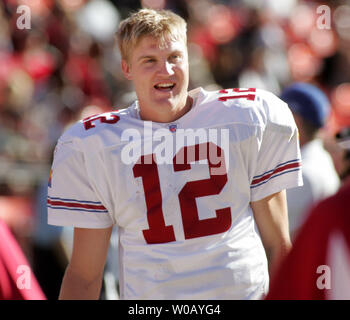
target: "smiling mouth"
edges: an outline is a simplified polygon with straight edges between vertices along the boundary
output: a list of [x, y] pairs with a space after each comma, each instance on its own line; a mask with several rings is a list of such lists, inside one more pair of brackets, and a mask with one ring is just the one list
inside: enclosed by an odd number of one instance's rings
[[160, 83], [156, 85], [153, 87], [157, 90], [164, 92], [168, 92], [172, 91], [175, 86], [175, 83]]

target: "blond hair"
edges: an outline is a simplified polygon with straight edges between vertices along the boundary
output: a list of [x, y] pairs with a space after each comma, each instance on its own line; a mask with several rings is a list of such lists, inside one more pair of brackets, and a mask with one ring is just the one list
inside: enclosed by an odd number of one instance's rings
[[136, 46], [142, 37], [147, 36], [151, 36], [156, 38], [159, 40], [160, 46], [164, 45], [167, 40], [177, 40], [182, 39], [186, 44], [187, 38], [186, 34], [187, 30], [187, 26], [184, 19], [171, 11], [167, 10], [141, 9], [131, 15], [120, 23], [118, 32], [117, 33], [117, 40], [122, 59], [128, 61], [130, 51]]

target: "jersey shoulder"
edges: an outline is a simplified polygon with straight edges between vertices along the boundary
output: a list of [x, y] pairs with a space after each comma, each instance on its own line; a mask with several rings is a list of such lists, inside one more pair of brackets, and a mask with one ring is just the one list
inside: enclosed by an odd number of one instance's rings
[[247, 123], [253, 125], [259, 125], [264, 127], [272, 125], [275, 125], [292, 129], [295, 125], [293, 116], [287, 104], [284, 102], [274, 94], [265, 90], [254, 88], [232, 88], [228, 89], [223, 89], [215, 91], [207, 91], [203, 90], [203, 96], [201, 103], [205, 110], [205, 105], [210, 109], [214, 109], [220, 117], [233, 122]]
[[258, 100], [260, 100], [260, 107], [263, 108], [267, 115], [267, 119], [271, 124], [275, 124], [280, 126], [289, 127], [294, 129], [296, 127], [293, 115], [287, 104], [273, 93], [262, 89], [257, 89], [258, 96]]
[[131, 126], [134, 119], [130, 116], [128, 108], [122, 110], [112, 111], [90, 116], [78, 121], [66, 129], [58, 141], [58, 145], [63, 144], [70, 144], [70, 147], [77, 150], [80, 150], [82, 145], [88, 145], [92, 149], [97, 149], [100, 147], [105, 147], [111, 144], [114, 144], [118, 142], [118, 133]]

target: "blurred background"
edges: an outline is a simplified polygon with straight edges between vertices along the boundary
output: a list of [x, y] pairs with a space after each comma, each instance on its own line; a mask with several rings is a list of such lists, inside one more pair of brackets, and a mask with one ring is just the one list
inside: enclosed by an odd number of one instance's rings
[[[4, 220], [15, 235], [48, 299], [57, 299], [59, 288], [69, 253], [70, 238], [62, 228], [47, 226], [46, 192], [53, 150], [58, 138], [67, 127], [79, 119], [108, 110], [124, 108], [135, 99], [135, 94], [129, 82], [124, 79], [120, 67], [120, 56], [116, 46], [114, 36], [120, 21], [132, 11], [142, 7], [171, 9], [186, 19], [188, 24], [191, 88], [200, 86], [208, 90], [220, 88], [253, 87], [265, 89], [279, 95], [284, 88], [295, 81], [311, 82], [323, 90], [331, 101], [331, 113], [326, 125], [322, 130], [322, 138], [333, 159], [335, 168], [339, 174], [343, 170], [342, 151], [334, 141], [336, 133], [350, 125], [350, 3], [344, 0], [320, 1], [294, 0], [223, 0], [219, 1], [201, 0], [1, 0], [0, 5], [0, 219]], [[23, 12], [17, 12], [21, 4], [30, 7], [30, 29], [20, 28], [19, 20]], [[330, 12], [322, 11], [320, 5], [326, 5]]]

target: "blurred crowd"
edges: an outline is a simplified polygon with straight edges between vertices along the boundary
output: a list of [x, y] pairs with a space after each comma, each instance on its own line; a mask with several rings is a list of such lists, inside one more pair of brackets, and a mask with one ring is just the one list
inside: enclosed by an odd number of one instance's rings
[[[325, 126], [320, 133], [326, 148], [330, 152], [336, 170], [340, 178], [345, 167], [343, 151], [335, 142], [335, 136], [341, 129], [350, 126], [350, 6], [346, 0], [321, 1], [291, 0], [280, 1], [270, 0], [80, 0], [1, 0], [0, 5], [0, 216], [11, 228], [27, 257], [48, 299], [57, 299], [59, 286], [67, 260], [67, 248], [59, 241], [63, 230], [46, 225], [46, 191], [53, 151], [58, 138], [68, 126], [79, 119], [113, 109], [123, 109], [136, 98], [133, 89], [123, 77], [120, 66], [120, 57], [115, 41], [115, 33], [121, 20], [133, 10], [143, 7], [171, 9], [186, 19], [188, 25], [191, 89], [200, 86], [207, 89], [242, 87], [255, 87], [265, 89], [280, 95], [284, 88], [294, 82], [309, 82], [322, 89], [331, 102], [331, 112]], [[30, 28], [20, 28], [18, 21], [24, 11], [17, 10], [22, 5], [28, 6], [30, 10]]]

